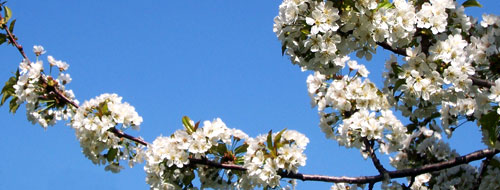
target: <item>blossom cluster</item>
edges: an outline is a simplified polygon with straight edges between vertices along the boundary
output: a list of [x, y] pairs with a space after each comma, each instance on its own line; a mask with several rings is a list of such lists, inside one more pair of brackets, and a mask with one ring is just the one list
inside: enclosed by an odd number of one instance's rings
[[[84, 102], [77, 110], [71, 120], [70, 126], [75, 130], [76, 137], [80, 142], [83, 154], [95, 164], [108, 164], [105, 169], [117, 173], [122, 167], [119, 163], [120, 160], [129, 160], [132, 167], [134, 161], [142, 161], [142, 151], [143, 146], [134, 142], [119, 137], [114, 131], [119, 130], [124, 130], [130, 127], [137, 130], [143, 119], [137, 113], [134, 108], [127, 103], [122, 103], [122, 98], [115, 94], [103, 94], [95, 98]], [[107, 149], [107, 153], [102, 153]], [[120, 126], [120, 129], [115, 128]]]
[[[12, 84], [13, 94], [11, 94], [14, 98], [15, 102], [11, 102], [11, 111], [15, 111], [19, 105], [26, 103], [26, 112], [28, 120], [34, 124], [37, 123], [46, 129], [49, 125], [53, 125], [60, 120], [68, 120], [74, 112], [75, 107], [66, 106], [66, 104], [58, 101], [53, 91], [56, 90], [72, 101], [78, 103], [74, 95], [72, 90], [66, 90], [65, 85], [72, 81], [69, 74], [62, 72], [68, 69], [68, 64], [61, 61], [55, 61], [52, 56], [48, 56], [48, 60], [51, 64], [52, 68], [52, 62], [58, 62], [57, 66], [60, 70], [59, 75], [55, 80], [52, 76], [48, 76], [44, 74], [43, 62], [39, 60], [35, 62], [31, 62], [25, 59], [20, 63], [18, 72], [16, 75], [16, 79], [15, 84]], [[35, 46], [34, 51], [37, 56], [44, 54], [45, 52], [41, 46]]]
[[299, 166], [304, 166], [306, 163], [306, 156], [303, 152], [306, 146], [309, 142], [309, 139], [299, 132], [292, 130], [287, 130], [276, 133], [270, 133], [266, 135], [261, 135], [255, 138], [250, 138], [247, 142], [249, 145], [244, 160], [244, 167], [248, 169], [246, 176], [241, 180], [243, 180], [250, 184], [251, 189], [262, 186], [268, 186], [272, 188], [278, 186], [281, 178], [278, 172], [297, 173]]
[[[170, 137], [158, 137], [149, 145], [145, 155], [146, 165], [144, 169], [147, 175], [146, 182], [150, 185], [152, 189], [159, 189], [180, 188], [191, 184], [190, 180], [185, 183], [184, 179], [194, 175], [194, 169], [189, 167], [190, 162], [189, 158], [194, 158], [205, 159], [211, 157], [216, 161], [220, 161], [224, 160], [230, 162], [237, 163], [236, 157], [239, 156], [240, 152], [228, 148], [232, 143], [236, 143], [242, 140], [246, 140], [249, 136], [237, 129], [229, 129], [222, 120], [218, 118], [212, 121], [204, 121], [202, 127], [200, 127], [187, 117], [184, 117], [184, 129], [175, 131]], [[209, 185], [211, 181], [218, 181], [204, 178], [205, 185]], [[208, 171], [201, 169], [199, 172], [203, 173]], [[241, 145], [244, 147], [247, 145]]]
[[[212, 121], [204, 121], [202, 126], [185, 117], [183, 121], [185, 129], [176, 131], [169, 137], [159, 137], [149, 145], [145, 153], [146, 165], [144, 169], [147, 175], [146, 181], [152, 189], [172, 189], [192, 187], [191, 182], [195, 175], [199, 177], [203, 188], [246, 189], [253, 189], [258, 186], [263, 187], [275, 187], [280, 184], [280, 177], [278, 172], [297, 172], [299, 166], [304, 166], [306, 157], [303, 152], [309, 140], [304, 135], [292, 130], [284, 130], [278, 133], [258, 136], [257, 138], [251, 138], [239, 129], [230, 129], [218, 118]], [[236, 170], [213, 168], [203, 166], [195, 167], [195, 164], [191, 163], [191, 159], [195, 159], [223, 163], [229, 163], [243, 166], [248, 171], [244, 172]], [[238, 146], [239, 141], [244, 143]]]

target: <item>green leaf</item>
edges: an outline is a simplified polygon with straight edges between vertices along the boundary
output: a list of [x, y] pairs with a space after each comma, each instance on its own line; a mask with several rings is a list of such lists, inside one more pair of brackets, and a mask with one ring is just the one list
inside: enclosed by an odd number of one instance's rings
[[9, 31], [12, 33], [13, 32], [16, 21], [16, 19], [15, 19], [10, 23], [9, 27]]
[[101, 108], [101, 112], [104, 116], [105, 115], [109, 112], [108, 103], [105, 102], [105, 104], [104, 102]]
[[273, 149], [272, 135], [272, 131], [271, 129], [268, 133], [267, 140], [267, 147], [271, 152]]
[[182, 121], [182, 122], [188, 133], [188, 134], [192, 134], [195, 130], [194, 129], [194, 125], [193, 127], [190, 121], [192, 120], [187, 116], [183, 116]]
[[219, 156], [223, 156], [225, 155], [223, 154], [227, 152], [227, 148], [225, 144], [219, 143], [218, 145], [212, 148], [214, 152], [215, 151]]
[[186, 175], [187, 174], [183, 175], [182, 182], [183, 184], [187, 186], [191, 185], [192, 182], [195, 177], [194, 173], [190, 172], [190, 173]]
[[310, 30], [306, 28], [304, 28], [300, 30], [301, 32], [302, 33], [306, 35], [309, 35], [310, 34]]
[[109, 162], [113, 161], [116, 157], [118, 152], [118, 149], [116, 148], [112, 148], [108, 150], [107, 157], [107, 161]]
[[403, 71], [400, 65], [396, 64], [391, 64], [391, 69], [392, 67], [394, 74], [397, 76], [400, 72], [404, 72]]
[[248, 144], [244, 144], [240, 146], [239, 145], [236, 149], [235, 147], [234, 154], [236, 155], [247, 152], [247, 149], [249, 145]]
[[408, 124], [406, 127], [409, 133], [413, 132], [417, 127], [417, 125], [413, 123], [412, 124]]
[[491, 159], [489, 165], [490, 166], [492, 166], [496, 168], [500, 168], [500, 161], [499, 161], [496, 159]]
[[287, 48], [287, 46], [286, 48], [287, 42], [285, 42], [282, 46], [281, 50], [282, 50], [281, 54], [282, 52], [282, 56], [284, 56], [284, 54]]
[[7, 99], [11, 97], [10, 93], [3, 93], [1, 100], [0, 105], [1, 106], [4, 104]]
[[407, 81], [404, 79], [400, 79], [398, 80], [397, 80], [394, 86], [393, 93], [394, 94], [402, 84], [403, 84]]
[[18, 104], [17, 103], [18, 98], [17, 97], [13, 97], [15, 98], [12, 98], [9, 104], [10, 104], [9, 107], [9, 112], [13, 113], [14, 114], [15, 114], [20, 105]]
[[17, 82], [17, 81], [16, 77], [10, 77], [8, 81], [6, 82], [4, 87], [3, 87], [1, 92], [0, 94], [3, 94], [0, 104], [0, 106], [4, 104], [8, 98], [12, 97], [10, 96], [15, 96], [15, 89], [13, 87]]
[[0, 45], [6, 42], [7, 40], [7, 35], [5, 34], [0, 33]]
[[7, 22], [8, 22], [11, 17], [12, 13], [9, 7], [5, 6], [4, 7], [4, 16], [5, 14], [4, 21]]
[[[282, 134], [286, 131], [286, 128], [282, 130], [275, 136], [274, 141], [275, 146], [281, 139]], [[275, 148], [277, 148], [276, 146]]]
[[476, 0], [469, 0], [465, 1], [462, 5], [462, 6], [467, 7], [482, 7], [482, 5]]
[[[495, 142], [496, 144], [498, 134], [497, 127], [499, 123], [500, 116], [498, 115], [496, 111], [492, 111], [482, 116], [480, 120], [479, 119], [481, 126], [481, 130], [488, 133], [488, 142], [484, 142], [491, 146], [495, 146]], [[496, 107], [495, 109], [492, 110], [496, 110]]]
[[381, 8], [389, 8], [393, 6], [393, 5], [389, 0], [385, 0], [381, 2], [380, 2], [375, 10], [377, 10], [377, 11]]
[[237, 157], [235, 161], [235, 164], [240, 165], [242, 165], [244, 162], [244, 158], [242, 155], [241, 157]]

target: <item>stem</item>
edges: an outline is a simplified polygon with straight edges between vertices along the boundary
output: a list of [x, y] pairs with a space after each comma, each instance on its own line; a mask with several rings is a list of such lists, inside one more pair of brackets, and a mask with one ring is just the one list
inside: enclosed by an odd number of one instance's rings
[[[11, 33], [6, 24], [2, 24], [2, 27], [6, 32], [8, 36], [10, 43], [14, 45], [18, 50], [25, 60], [27, 60], [29, 64], [30, 62], [24, 51], [22, 46], [20, 44], [19, 45], [15, 39], [13, 34]], [[1, 14], [0, 15], [0, 20], [4, 19], [3, 18]]]

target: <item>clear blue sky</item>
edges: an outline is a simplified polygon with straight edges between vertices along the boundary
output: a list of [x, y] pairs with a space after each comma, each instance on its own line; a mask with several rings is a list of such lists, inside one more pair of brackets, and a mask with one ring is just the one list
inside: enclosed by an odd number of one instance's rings
[[[16, 22], [15, 33], [33, 60], [32, 45], [43, 45], [49, 54], [70, 64], [69, 71], [74, 81], [67, 87], [74, 91], [78, 100], [84, 101], [104, 93], [117, 93], [133, 106], [144, 119], [141, 130], [133, 133], [151, 142], [159, 135], [169, 135], [182, 127], [181, 117], [186, 114], [194, 120], [211, 120], [219, 116], [229, 127], [242, 129], [252, 137], [270, 130], [295, 129], [307, 135], [311, 141], [306, 151], [308, 158], [306, 166], [299, 169], [302, 173], [352, 176], [373, 175], [377, 173], [370, 160], [363, 160], [358, 151], [341, 148], [333, 141], [325, 139], [318, 126], [319, 121], [316, 109], [310, 107], [305, 80], [309, 73], [300, 71], [298, 67], [291, 65], [287, 57], [282, 57], [280, 43], [272, 31], [273, 18], [277, 15], [280, 1], [112, 1], [75, 1], [49, 0], [45, 1], [8, 1], [7, 6], [11, 7]], [[94, 165], [84, 157], [72, 129], [62, 123], [46, 130], [38, 126], [33, 126], [26, 119], [24, 109], [20, 109], [16, 115], [9, 114], [6, 106], [0, 108], [0, 126], [2, 130], [0, 149], [0, 189], [148, 189], [142, 164], [115, 174], [104, 171], [104, 167]], [[462, 155], [484, 147], [481, 143], [477, 127], [472, 124], [459, 129], [451, 143]], [[11, 76], [22, 59], [15, 48], [2, 45], [0, 49], [0, 84]], [[381, 67], [389, 55], [381, 50], [370, 63], [363, 62], [371, 72], [370, 78], [381, 87]], [[481, 1], [486, 7], [481, 9], [474, 8], [467, 11], [477, 16], [480, 12], [499, 13], [500, 1]], [[332, 184], [317, 182], [299, 183], [298, 189], [328, 189]]]

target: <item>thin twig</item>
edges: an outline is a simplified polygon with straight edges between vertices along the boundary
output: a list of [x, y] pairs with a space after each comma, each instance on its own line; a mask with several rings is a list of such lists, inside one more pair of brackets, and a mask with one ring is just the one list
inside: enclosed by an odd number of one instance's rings
[[119, 130], [115, 128], [112, 128], [112, 132], [119, 137], [122, 137], [133, 141], [143, 145], [147, 146], [149, 143], [145, 141], [141, 138], [135, 137], [125, 133], [124, 132]]
[[[5, 30], [8, 36], [10, 43], [14, 44], [14, 45], [19, 51], [25, 60], [29, 62], [28, 63], [30, 62], [24, 51], [22, 46], [19, 44], [17, 42], [14, 37], [14, 36], [8, 28], [6, 24], [2, 24], [2, 28]], [[0, 15], [0, 20], [4, 19], [3, 18], [1, 14]]]

